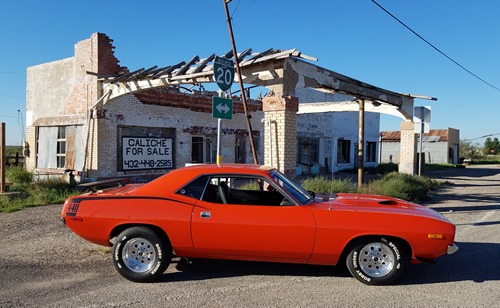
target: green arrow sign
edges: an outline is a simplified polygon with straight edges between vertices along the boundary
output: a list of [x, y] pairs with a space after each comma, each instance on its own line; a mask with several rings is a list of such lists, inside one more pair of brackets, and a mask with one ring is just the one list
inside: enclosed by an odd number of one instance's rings
[[233, 109], [233, 101], [230, 99], [219, 97], [213, 97], [212, 102], [212, 114], [214, 118], [231, 119], [232, 119]]
[[214, 77], [218, 86], [223, 91], [227, 91], [231, 86], [234, 80], [235, 70], [233, 61], [228, 59], [223, 58], [216, 56], [214, 62]]

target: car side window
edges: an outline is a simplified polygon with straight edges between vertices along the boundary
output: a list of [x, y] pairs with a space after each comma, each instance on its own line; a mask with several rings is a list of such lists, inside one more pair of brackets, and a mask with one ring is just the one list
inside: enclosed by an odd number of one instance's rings
[[276, 206], [285, 205], [295, 205], [285, 195], [274, 187], [267, 179], [260, 177], [222, 176], [216, 176], [211, 178], [202, 200], [215, 203], [242, 205]]
[[201, 176], [190, 182], [186, 185], [177, 191], [176, 193], [179, 194], [191, 197], [198, 199], [200, 199], [203, 194], [208, 182], [209, 176]]

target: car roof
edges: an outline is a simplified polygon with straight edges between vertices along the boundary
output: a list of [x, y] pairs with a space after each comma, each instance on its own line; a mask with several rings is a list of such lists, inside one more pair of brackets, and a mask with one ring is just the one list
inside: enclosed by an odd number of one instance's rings
[[268, 175], [270, 171], [276, 169], [267, 165], [244, 164], [195, 164], [175, 169], [155, 180], [146, 184], [137, 190], [137, 192], [143, 194], [154, 193], [154, 191], [168, 191], [172, 193], [176, 191], [187, 183], [201, 175], [221, 174], [224, 175]]
[[188, 165], [182, 168], [176, 169], [178, 171], [183, 170], [187, 171], [202, 170], [212, 173], [230, 172], [233, 173], [251, 173], [255, 172], [260, 173], [263, 171], [268, 171], [274, 169], [273, 167], [264, 165], [248, 164], [239, 164], [233, 163], [235, 164], [196, 164]]

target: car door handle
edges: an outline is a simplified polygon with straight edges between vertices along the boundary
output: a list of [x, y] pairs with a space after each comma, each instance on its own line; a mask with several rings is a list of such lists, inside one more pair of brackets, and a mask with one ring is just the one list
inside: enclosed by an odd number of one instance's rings
[[211, 216], [211, 212], [203, 211], [200, 213], [200, 217], [203, 218], [210, 218]]

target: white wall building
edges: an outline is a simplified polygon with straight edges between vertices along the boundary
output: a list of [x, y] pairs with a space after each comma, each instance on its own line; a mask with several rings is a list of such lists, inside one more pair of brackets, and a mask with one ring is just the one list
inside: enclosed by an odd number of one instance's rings
[[[424, 149], [420, 150], [420, 142], [416, 143], [418, 144], [417, 153], [423, 153], [424, 158], [423, 162], [429, 164], [456, 164], [460, 163], [459, 146], [460, 141], [459, 136], [459, 129], [450, 128], [446, 129], [442, 129], [430, 130], [429, 133], [424, 133], [422, 143]], [[400, 139], [400, 131], [387, 131], [385, 132], [381, 132], [381, 163], [399, 163]]]
[[[299, 114], [297, 120], [298, 157], [297, 174], [318, 174], [318, 168], [323, 168], [319, 171], [334, 173], [346, 169], [350, 169], [358, 167], [359, 114], [356, 112], [325, 112], [321, 113], [309, 113]], [[365, 112], [365, 150], [364, 167], [370, 167], [378, 165], [378, 149], [379, 137], [380, 117], [379, 113]]]

